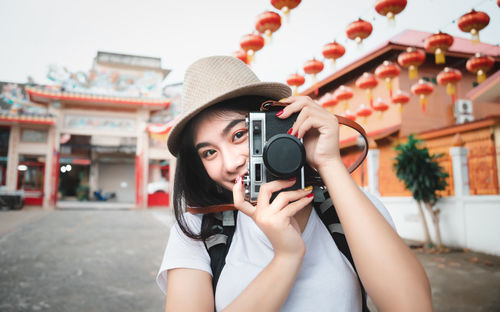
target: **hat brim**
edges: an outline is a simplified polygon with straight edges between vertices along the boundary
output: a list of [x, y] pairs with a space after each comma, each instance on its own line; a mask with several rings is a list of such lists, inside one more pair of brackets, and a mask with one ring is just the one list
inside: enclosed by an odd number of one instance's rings
[[223, 101], [242, 96], [251, 96], [251, 95], [267, 97], [273, 100], [277, 100], [291, 96], [291, 91], [290, 87], [282, 83], [268, 82], [257, 82], [259, 83], [250, 84], [243, 87], [232, 90], [232, 91], [216, 97], [212, 99], [192, 110], [184, 112], [178, 121], [171, 130], [167, 139], [167, 145], [170, 152], [173, 156], [178, 156], [181, 135], [184, 128], [189, 121], [206, 108]]

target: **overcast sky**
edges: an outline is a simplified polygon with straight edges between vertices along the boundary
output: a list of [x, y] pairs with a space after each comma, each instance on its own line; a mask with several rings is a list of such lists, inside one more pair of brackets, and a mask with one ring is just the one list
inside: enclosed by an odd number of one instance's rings
[[[182, 81], [185, 68], [198, 58], [211, 55], [229, 55], [239, 48], [240, 37], [254, 30], [254, 19], [261, 12], [274, 9], [268, 0], [81, 0], [0, 0], [0, 28], [2, 32], [0, 55], [0, 81], [26, 82], [28, 76], [32, 76], [37, 83], [49, 83], [45, 77], [49, 64], [59, 64], [73, 71], [89, 71], [97, 51], [102, 51], [160, 57], [164, 68], [173, 70], [165, 82], [173, 83]], [[453, 21], [473, 8], [488, 13], [491, 19], [490, 23], [480, 34], [482, 41], [494, 44], [500, 44], [500, 9], [494, 0], [409, 0], [406, 9], [396, 17], [396, 26], [392, 27], [373, 8], [374, 0], [304, 0], [296, 9], [292, 10], [289, 22], [284, 24], [273, 37], [273, 42], [257, 53], [253, 68], [262, 81], [284, 81], [287, 75], [301, 69], [303, 63], [313, 57], [322, 59], [321, 50], [323, 45], [335, 39], [346, 46], [346, 55], [338, 61], [338, 69], [405, 29], [411, 29], [434, 32], [439, 29], [452, 35], [469, 38], [468, 34], [461, 32]], [[346, 25], [360, 17], [372, 21], [374, 28], [372, 35], [360, 47], [346, 39], [345, 32]], [[331, 69], [326, 67], [318, 78], [331, 74]]]

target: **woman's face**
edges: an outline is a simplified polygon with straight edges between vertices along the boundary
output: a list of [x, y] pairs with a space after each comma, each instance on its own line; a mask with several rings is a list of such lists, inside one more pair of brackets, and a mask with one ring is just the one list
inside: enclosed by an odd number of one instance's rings
[[245, 119], [245, 115], [239, 112], [231, 111], [214, 111], [206, 114], [200, 117], [194, 128], [194, 146], [210, 178], [220, 185], [231, 191], [236, 178], [247, 173], [247, 163], [249, 156], [248, 139]]

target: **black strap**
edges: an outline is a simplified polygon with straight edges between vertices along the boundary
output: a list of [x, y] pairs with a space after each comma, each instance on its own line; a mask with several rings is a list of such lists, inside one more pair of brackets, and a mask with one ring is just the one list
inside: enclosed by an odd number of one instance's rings
[[335, 226], [340, 227], [340, 221], [329, 195], [325, 188], [315, 187], [314, 190], [314, 198], [313, 207], [320, 218], [329, 231], [337, 247], [348, 260], [350, 262], [356, 273], [360, 287], [362, 299], [362, 312], [369, 312], [367, 304], [367, 295], [358, 273], [351, 253], [344, 234], [333, 230]]

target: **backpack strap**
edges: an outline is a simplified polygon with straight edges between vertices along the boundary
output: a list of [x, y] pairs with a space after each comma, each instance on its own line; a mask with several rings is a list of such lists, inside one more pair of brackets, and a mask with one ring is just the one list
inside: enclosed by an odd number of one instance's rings
[[210, 257], [211, 261], [210, 263], [212, 271], [212, 283], [214, 296], [219, 277], [225, 264], [225, 259], [233, 238], [237, 217], [237, 210], [233, 211], [225, 211], [217, 213], [205, 214], [202, 219], [202, 229], [210, 224], [214, 224], [211, 227], [211, 234], [208, 238], [204, 240], [204, 244]]
[[355, 271], [357, 276], [361, 291], [362, 299], [362, 312], [369, 312], [367, 304], [367, 295], [363, 285], [360, 279], [346, 239], [339, 219], [328, 192], [323, 188], [317, 187], [313, 188], [314, 196], [313, 207], [323, 223], [329, 231], [337, 247], [348, 260], [351, 264]]

